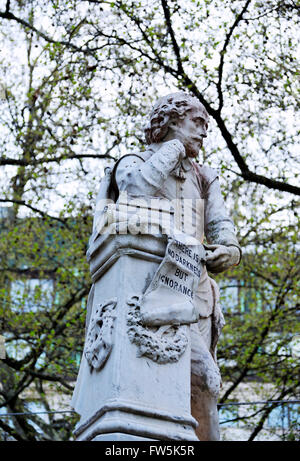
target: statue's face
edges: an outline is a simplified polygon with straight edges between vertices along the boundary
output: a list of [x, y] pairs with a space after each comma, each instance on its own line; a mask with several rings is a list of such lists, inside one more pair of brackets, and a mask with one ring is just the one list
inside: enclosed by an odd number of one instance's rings
[[175, 138], [179, 139], [185, 147], [186, 151], [188, 157], [195, 157], [198, 155], [199, 151], [203, 144], [203, 138], [207, 137], [208, 119], [206, 111], [200, 107], [195, 107], [188, 111], [183, 119], [179, 119], [171, 123], [170, 127], [172, 130]]

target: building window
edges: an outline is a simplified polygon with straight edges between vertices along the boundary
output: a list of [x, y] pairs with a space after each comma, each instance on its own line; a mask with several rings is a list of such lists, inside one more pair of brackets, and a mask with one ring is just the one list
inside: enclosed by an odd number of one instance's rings
[[18, 313], [21, 309], [24, 312], [34, 312], [51, 307], [53, 302], [54, 284], [52, 279], [27, 279], [25, 280], [15, 280], [11, 282], [11, 286], [10, 293], [12, 310]]
[[268, 418], [268, 427], [276, 429], [280, 428], [284, 430], [294, 427], [298, 427], [298, 431], [300, 428], [300, 406], [297, 402], [293, 404], [284, 404], [280, 405], [273, 409]]
[[224, 279], [219, 281], [220, 294], [220, 298], [221, 302], [224, 312], [229, 313], [235, 313], [262, 312], [265, 307], [264, 307], [261, 294], [258, 289], [251, 281], [251, 278], [247, 284], [242, 280], [230, 279]]
[[219, 424], [223, 427], [238, 427], [238, 421], [235, 420], [237, 419], [239, 415], [238, 410], [238, 406], [231, 405], [229, 406], [221, 406], [220, 410], [219, 411]]
[[228, 313], [233, 312], [239, 312], [239, 282], [234, 279], [228, 279], [226, 280], [222, 280], [219, 282], [220, 294], [220, 299], [223, 310]]

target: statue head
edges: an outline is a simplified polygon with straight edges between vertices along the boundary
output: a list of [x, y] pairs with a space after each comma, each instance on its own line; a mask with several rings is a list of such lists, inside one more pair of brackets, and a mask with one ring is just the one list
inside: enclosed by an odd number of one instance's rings
[[179, 139], [185, 146], [187, 155], [191, 157], [196, 157], [203, 143], [203, 139], [206, 135], [209, 118], [208, 114], [205, 108], [195, 97], [183, 92], [176, 92], [160, 98], [154, 106], [150, 115], [150, 121], [145, 130], [146, 140], [147, 144], [157, 143], [174, 139]]

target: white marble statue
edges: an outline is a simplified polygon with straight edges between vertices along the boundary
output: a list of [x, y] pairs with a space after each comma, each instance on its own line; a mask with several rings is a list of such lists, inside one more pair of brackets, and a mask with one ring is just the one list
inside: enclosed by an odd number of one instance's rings
[[[130, 313], [128, 334], [132, 343], [139, 344], [140, 355], [152, 360], [148, 367], [154, 366], [152, 374], [173, 373], [169, 363], [178, 363], [173, 368], [176, 377], [186, 346], [190, 343], [191, 373], [191, 414], [199, 422], [196, 433], [199, 440], [219, 440], [219, 429], [217, 403], [221, 382], [221, 378], [216, 359], [216, 346], [224, 321], [220, 306], [218, 285], [206, 272], [219, 273], [240, 262], [241, 251], [235, 235], [234, 226], [226, 211], [219, 184], [218, 173], [213, 169], [195, 162], [207, 133], [209, 117], [203, 105], [194, 97], [183, 92], [178, 92], [160, 98], [154, 106], [145, 133], [148, 146], [145, 151], [126, 155], [119, 160], [103, 182], [98, 199], [107, 198], [120, 204], [120, 197], [127, 193], [131, 200], [145, 199], [145, 210], [150, 198], [160, 200], [163, 207], [172, 202], [173, 216], [173, 229], [165, 232], [170, 237], [165, 259], [157, 272], [158, 263], [148, 262], [129, 277], [130, 283], [121, 288], [130, 294], [132, 278], [142, 279], [147, 278], [143, 294], [132, 298], [140, 310], [141, 318], [136, 321], [134, 315]], [[115, 298], [102, 303], [100, 311], [101, 319], [88, 311], [87, 322], [88, 329], [85, 358], [94, 369], [103, 367], [113, 343], [112, 326], [117, 314], [113, 314], [117, 302]], [[155, 240], [142, 242], [142, 237], [136, 235], [134, 244], [126, 242], [127, 250], [118, 249], [118, 256], [126, 253], [142, 259], [147, 252], [148, 261], [153, 261], [152, 254], [158, 254]], [[89, 379], [96, 383], [98, 378], [87, 374], [88, 365], [83, 363], [73, 399], [74, 407], [82, 414], [85, 386], [94, 387], [98, 384], [88, 385]], [[94, 333], [97, 323], [103, 326], [104, 318], [108, 325], [104, 354], [100, 346], [95, 346], [98, 335]], [[171, 324], [173, 337], [167, 348], [156, 340], [157, 331], [167, 331]], [[97, 213], [90, 248], [93, 248], [101, 230]], [[170, 383], [169, 389], [162, 392], [166, 400], [160, 404], [167, 408], [168, 392], [172, 394]], [[147, 265], [153, 267], [148, 275], [143, 272]], [[189, 328], [189, 337], [184, 332], [180, 328]], [[138, 336], [143, 323], [146, 329]], [[120, 212], [117, 219], [119, 225], [122, 220]], [[99, 270], [93, 280], [99, 280]], [[97, 273], [98, 264], [91, 272]], [[168, 415], [168, 421], [177, 418]], [[103, 293], [104, 288], [99, 288], [98, 293]], [[173, 381], [177, 392], [179, 385]], [[90, 250], [90, 254], [96, 254], [96, 250]], [[144, 384], [136, 384], [137, 389]]]
[[[141, 196], [147, 195], [161, 197], [170, 200], [179, 199], [179, 203], [185, 204], [185, 199], [205, 199], [201, 217], [202, 225], [195, 229], [197, 239], [201, 242], [206, 238], [210, 250], [206, 260], [206, 266], [209, 271], [215, 273], [223, 271], [240, 262], [241, 252], [235, 234], [233, 224], [226, 211], [220, 189], [217, 172], [209, 167], [199, 165], [192, 160], [198, 156], [207, 132], [209, 118], [206, 110], [198, 100], [182, 92], [178, 92], [159, 99], [155, 105], [150, 116], [150, 122], [146, 129], [146, 139], [149, 146], [145, 152], [139, 154], [140, 158], [129, 155], [122, 158], [114, 172], [119, 191], [126, 191], [132, 195]], [[203, 270], [196, 299], [199, 309], [199, 321], [191, 326], [192, 334], [192, 413], [199, 423], [197, 434], [200, 440], [219, 440], [218, 416], [216, 407], [221, 380], [215, 353], [218, 337], [224, 321], [219, 304], [218, 286]], [[184, 225], [183, 220], [178, 227]]]

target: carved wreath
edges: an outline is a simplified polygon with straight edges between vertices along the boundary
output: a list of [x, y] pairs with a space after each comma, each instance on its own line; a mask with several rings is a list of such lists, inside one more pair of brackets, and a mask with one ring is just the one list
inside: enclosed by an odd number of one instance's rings
[[177, 362], [186, 349], [188, 343], [188, 339], [182, 326], [166, 325], [159, 327], [147, 327], [142, 325], [140, 313], [140, 296], [133, 296], [128, 301], [129, 309], [127, 319], [128, 333], [130, 341], [138, 346], [138, 357], [145, 356], [158, 363], [162, 364], [166, 363]]
[[84, 353], [90, 367], [99, 370], [102, 368], [109, 356], [112, 348], [113, 342], [112, 336], [115, 318], [116, 316], [114, 312], [117, 303], [117, 299], [113, 298], [99, 305], [93, 314], [88, 329]]

